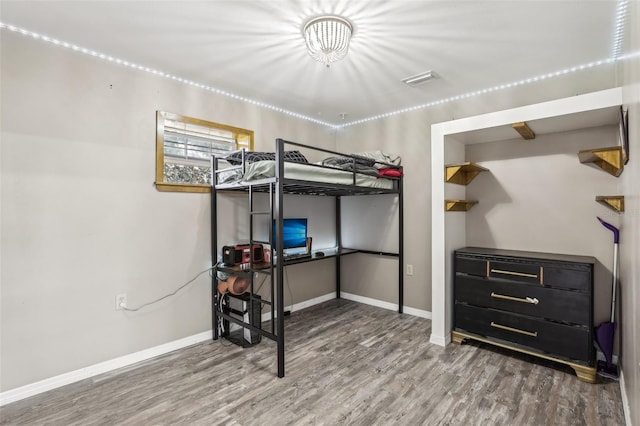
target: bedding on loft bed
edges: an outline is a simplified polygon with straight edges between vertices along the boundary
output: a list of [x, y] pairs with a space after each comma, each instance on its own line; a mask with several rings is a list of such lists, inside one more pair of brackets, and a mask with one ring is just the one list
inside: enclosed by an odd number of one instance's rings
[[[303, 181], [356, 186], [385, 189], [394, 189], [394, 178], [402, 177], [402, 171], [398, 167], [401, 161], [399, 156], [376, 151], [340, 156], [334, 156], [326, 158], [318, 163], [310, 164], [299, 151], [285, 151], [284, 156], [284, 172], [285, 178]], [[245, 152], [245, 170], [244, 175], [241, 167], [232, 167], [227, 170], [222, 170], [218, 175], [217, 184], [228, 184], [248, 182], [274, 177], [276, 162], [274, 153], [252, 152]], [[241, 158], [242, 153], [238, 152], [224, 158], [231, 166], [240, 166], [242, 162]]]

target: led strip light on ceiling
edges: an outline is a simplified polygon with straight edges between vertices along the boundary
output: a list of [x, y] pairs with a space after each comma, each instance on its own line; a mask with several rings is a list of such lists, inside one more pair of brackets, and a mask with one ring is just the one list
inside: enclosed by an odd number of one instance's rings
[[615, 62], [617, 60], [623, 59], [625, 57], [620, 57], [616, 59], [610, 58], [568, 68], [553, 72], [500, 85], [442, 99], [390, 112], [347, 123], [340, 127], [344, 127], [359, 124], [400, 114], [427, 108], [464, 99], [528, 84], [551, 78], [560, 76]]
[[545, 74], [470, 92], [393, 111], [342, 124], [334, 124], [326, 122], [273, 105], [238, 95], [210, 86], [121, 59], [37, 33], [11, 25], [0, 22], [0, 29], [4, 29], [76, 51], [111, 62], [166, 78], [224, 96], [300, 119], [329, 127], [334, 129], [338, 129], [368, 122], [388, 117], [431, 107], [485, 94], [528, 84], [608, 64], [638, 56], [640, 52], [636, 52], [626, 55], [620, 55], [628, 11], [628, 0], [620, 0], [617, 5], [616, 14], [616, 25], [612, 51], [612, 57], [552, 72]]
[[622, 44], [624, 40], [624, 34], [628, 12], [628, 0], [619, 0], [617, 4], [616, 11], [614, 37], [613, 36], [612, 57], [615, 58], [619, 58], [622, 47]]
[[330, 127], [336, 127], [335, 125], [310, 117], [297, 113], [266, 103], [238, 95], [204, 84], [180, 77], [158, 70], [121, 59], [70, 43], [62, 41], [21, 28], [0, 22], [0, 29], [4, 29], [47, 42], [52, 44], [70, 49], [87, 55], [92, 56], [111, 62], [166, 78], [195, 87], [234, 99], [249, 103], [254, 105], [318, 124]]

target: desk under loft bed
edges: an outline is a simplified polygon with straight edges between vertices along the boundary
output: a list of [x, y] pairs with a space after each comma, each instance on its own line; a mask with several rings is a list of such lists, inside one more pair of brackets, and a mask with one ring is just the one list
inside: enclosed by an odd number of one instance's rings
[[[374, 168], [380, 169], [377, 175], [358, 166], [362, 157], [277, 139], [273, 159], [249, 162], [251, 152], [239, 151], [239, 159], [234, 166], [222, 168], [220, 162], [226, 162], [228, 157], [214, 156], [212, 160], [212, 258], [215, 265], [218, 258], [218, 224], [224, 225], [223, 218], [218, 216], [218, 197], [229, 192], [247, 193], [248, 202], [249, 244], [262, 244], [265, 250], [271, 253], [270, 259], [284, 259], [283, 240], [284, 196], [288, 194], [335, 197], [336, 248], [332, 250], [322, 250], [324, 255], [289, 260], [259, 263], [255, 262], [252, 249], [250, 263], [244, 269], [219, 267], [218, 270], [239, 274], [247, 274], [250, 278], [250, 285], [247, 292], [249, 304], [259, 303], [269, 311], [270, 323], [266, 330], [254, 325], [254, 321], [248, 322], [231, 315], [221, 307], [220, 301], [224, 296], [217, 291], [219, 278], [216, 273], [212, 275], [212, 319], [213, 339], [217, 340], [220, 336], [220, 327], [223, 322], [236, 324], [252, 332], [277, 342], [277, 377], [284, 377], [285, 372], [284, 297], [284, 268], [288, 265], [297, 264], [335, 257], [335, 275], [336, 297], [340, 299], [341, 258], [352, 253], [368, 253], [374, 255], [396, 257], [398, 261], [398, 313], [403, 312], [403, 201], [402, 166], [372, 159]], [[393, 253], [343, 247], [341, 235], [341, 196], [396, 194], [398, 201], [398, 253]], [[322, 163], [301, 163], [291, 159], [289, 154], [296, 151], [286, 151], [284, 147], [318, 152], [341, 160], [340, 168]], [[274, 231], [269, 226], [268, 241], [255, 240], [254, 220], [255, 216], [266, 216], [270, 223], [276, 223]], [[254, 279], [259, 274], [269, 275], [265, 279], [270, 285], [267, 296], [254, 296]], [[254, 199], [258, 193], [268, 194], [269, 208], [256, 211]]]

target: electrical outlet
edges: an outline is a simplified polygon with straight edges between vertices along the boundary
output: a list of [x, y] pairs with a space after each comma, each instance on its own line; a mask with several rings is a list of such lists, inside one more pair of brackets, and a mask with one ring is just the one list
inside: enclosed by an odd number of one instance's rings
[[406, 267], [406, 273], [408, 276], [412, 276], [413, 274], [413, 265], [411, 264], [407, 264]]
[[123, 293], [124, 294], [120, 294], [116, 295], [115, 302], [115, 309], [117, 310], [121, 310], [127, 306], [127, 295]]

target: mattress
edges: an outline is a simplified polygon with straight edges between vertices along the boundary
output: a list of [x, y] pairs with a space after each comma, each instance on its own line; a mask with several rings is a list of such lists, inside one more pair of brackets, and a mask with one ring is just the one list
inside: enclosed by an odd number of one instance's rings
[[[284, 162], [284, 169], [285, 178], [306, 181], [334, 184], [353, 185], [353, 172], [331, 168], [324, 168], [302, 163]], [[241, 169], [233, 169], [228, 171], [224, 171], [219, 174], [218, 183], [223, 184], [247, 182], [274, 177], [275, 175], [275, 161], [268, 160], [266, 161], [259, 161], [248, 164], [243, 177]], [[382, 177], [372, 176], [360, 173], [356, 173], [356, 186], [386, 189], [393, 189], [393, 180]]]

